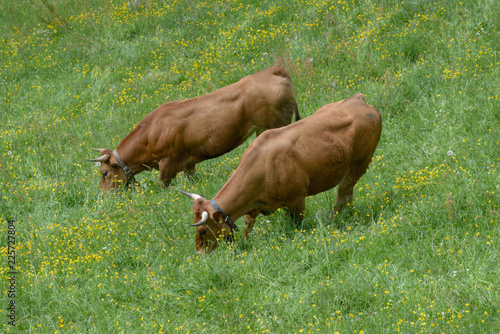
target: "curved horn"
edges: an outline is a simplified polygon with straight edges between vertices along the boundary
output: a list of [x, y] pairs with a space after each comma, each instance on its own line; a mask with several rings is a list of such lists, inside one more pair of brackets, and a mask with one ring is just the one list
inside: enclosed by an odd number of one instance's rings
[[196, 200], [200, 198], [204, 198], [200, 195], [191, 193], [183, 191], [184, 190], [177, 190], [180, 192], [185, 195], [190, 197], [194, 200]]
[[110, 156], [107, 154], [105, 154], [98, 158], [94, 159], [87, 159], [87, 161], [92, 162], [101, 162], [109, 160]]
[[205, 224], [208, 218], [208, 213], [209, 212], [205, 211], [202, 213], [202, 217], [201, 219], [198, 223], [194, 224], [189, 225], [191, 226], [195, 226], [193, 227], [199, 226]]
[[91, 148], [92, 150], [97, 151], [101, 153], [105, 150], [107, 149], [101, 148]]

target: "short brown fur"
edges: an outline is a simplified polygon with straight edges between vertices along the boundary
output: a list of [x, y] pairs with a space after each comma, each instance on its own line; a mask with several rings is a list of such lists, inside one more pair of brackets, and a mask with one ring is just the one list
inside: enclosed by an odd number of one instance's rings
[[[133, 176], [145, 170], [159, 169], [159, 179], [167, 185], [179, 172], [184, 171], [190, 175], [194, 173], [196, 164], [207, 159], [215, 158], [236, 148], [255, 132], [259, 134], [268, 129], [277, 128], [290, 124], [295, 114], [296, 121], [300, 119], [290, 76], [283, 67], [275, 66], [245, 77], [237, 82], [206, 95], [182, 101], [174, 101], [163, 104], [144, 118], [129, 135], [122, 140], [116, 150], [126, 165], [131, 168]], [[101, 158], [107, 153], [110, 157], [101, 162], [101, 191], [107, 191], [130, 181], [120, 168], [116, 159], [108, 149], [101, 150]]]
[[[352, 199], [354, 185], [366, 171], [379, 141], [382, 129], [382, 120], [377, 110], [364, 102], [364, 94], [357, 94], [350, 98], [323, 106], [311, 116], [285, 127], [266, 131], [252, 143], [242, 157], [240, 164], [230, 178], [217, 194], [214, 199], [233, 221], [246, 214], [244, 238], [252, 231], [257, 214], [268, 214], [281, 207], [287, 207], [293, 219], [301, 219], [305, 208], [305, 198], [338, 186], [338, 190], [333, 212], [338, 212]], [[207, 211], [208, 219], [206, 223], [196, 227], [195, 248], [198, 252], [217, 248], [217, 238], [228, 238], [232, 231], [205, 198], [196, 200], [192, 208], [195, 213], [194, 223], [199, 222], [202, 211]]]

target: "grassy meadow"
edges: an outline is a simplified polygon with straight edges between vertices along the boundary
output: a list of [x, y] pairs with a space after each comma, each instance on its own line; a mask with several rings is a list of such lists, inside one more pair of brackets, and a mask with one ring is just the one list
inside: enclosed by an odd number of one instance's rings
[[[4, 0], [0, 5], [0, 277], [0, 332], [14, 333], [500, 333], [500, 20], [500, 2], [493, 0], [432, 1], [388, 0], [262, 0], [166, 1], [138, 0]], [[167, 190], [158, 181], [158, 172], [138, 174], [141, 190], [121, 189], [104, 195], [99, 192], [99, 165], [85, 160], [97, 157], [91, 147], [115, 148], [143, 117], [164, 102], [201, 96], [274, 64], [281, 64], [291, 73], [301, 116], [306, 117], [323, 105], [361, 93], [384, 116], [383, 133], [370, 168], [356, 186], [352, 204], [335, 219], [329, 219], [336, 193], [335, 189], [307, 199], [306, 218], [298, 226], [289, 220], [285, 209], [259, 219], [249, 240], [241, 241], [242, 228], [233, 244], [225, 243], [210, 255], [195, 254], [190, 200], [179, 193], [176, 188], [213, 197], [235, 169], [249, 141], [220, 158], [200, 163], [193, 181], [181, 173]]]

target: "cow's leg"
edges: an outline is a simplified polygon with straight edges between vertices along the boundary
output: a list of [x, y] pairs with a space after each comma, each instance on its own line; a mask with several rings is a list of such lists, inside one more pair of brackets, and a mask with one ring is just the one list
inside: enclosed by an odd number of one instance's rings
[[297, 223], [301, 221], [303, 219], [305, 210], [305, 196], [297, 197], [297, 198], [291, 202], [288, 203], [287, 206], [291, 217], [294, 222]]
[[159, 177], [160, 181], [164, 183], [166, 187], [168, 187], [173, 178], [181, 171], [183, 170], [182, 165], [181, 167], [178, 163], [176, 164], [171, 162], [171, 159], [162, 159], [159, 163]]
[[245, 215], [245, 227], [243, 237], [243, 239], [247, 239], [249, 234], [253, 231], [253, 227], [255, 223], [255, 218], [252, 218], [249, 214]]
[[188, 162], [186, 165], [185, 171], [184, 171], [185, 173], [191, 181], [196, 171], [195, 163], [191, 162]]
[[243, 237], [243, 239], [247, 239], [249, 234], [252, 232], [254, 224], [255, 224], [255, 219], [259, 212], [260, 211], [256, 210], [245, 215], [245, 227]]
[[345, 205], [351, 201], [353, 194], [353, 189], [359, 179], [364, 175], [369, 164], [371, 160], [371, 156], [370, 159], [368, 159], [362, 163], [357, 165], [351, 165], [349, 171], [339, 184], [338, 187], [337, 196], [335, 202], [333, 215], [339, 212], [343, 209]]

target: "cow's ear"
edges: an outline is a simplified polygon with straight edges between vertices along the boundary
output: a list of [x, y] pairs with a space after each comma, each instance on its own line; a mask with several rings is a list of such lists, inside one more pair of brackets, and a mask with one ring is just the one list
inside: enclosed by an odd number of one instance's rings
[[111, 163], [111, 167], [116, 169], [121, 167], [116, 163], [113, 163], [112, 165]]
[[219, 212], [215, 211], [212, 215], [213, 220], [218, 223], [221, 224], [223, 223], [224, 219], [223, 215]]

